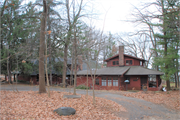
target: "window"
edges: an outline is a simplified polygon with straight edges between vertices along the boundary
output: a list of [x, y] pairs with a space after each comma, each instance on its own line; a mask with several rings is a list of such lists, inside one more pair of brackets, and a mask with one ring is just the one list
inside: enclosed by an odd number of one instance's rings
[[140, 61], [140, 66], [142, 66], [142, 61]]
[[108, 77], [108, 86], [112, 86], [112, 82], [111, 77]]
[[106, 77], [102, 77], [102, 86], [106, 86]]
[[149, 75], [148, 77], [149, 83], [149, 87], [156, 87], [157, 86], [156, 83], [156, 75]]
[[119, 65], [119, 61], [113, 61], [113, 65]]
[[99, 85], [99, 79], [96, 79], [95, 82], [96, 85]]
[[118, 77], [113, 77], [113, 86], [118, 86]]
[[126, 65], [132, 65], [132, 60], [126, 60]]

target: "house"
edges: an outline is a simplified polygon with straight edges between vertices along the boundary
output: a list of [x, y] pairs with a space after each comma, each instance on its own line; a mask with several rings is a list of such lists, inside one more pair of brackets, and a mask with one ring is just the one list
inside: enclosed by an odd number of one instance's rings
[[163, 75], [164, 73], [154, 70], [145, 68], [144, 65], [146, 60], [142, 59], [132, 56], [124, 54], [124, 46], [119, 46], [119, 54], [105, 60], [103, 61], [107, 62], [107, 66], [108, 67], [95, 70], [83, 70], [78, 72], [77, 75], [77, 86], [82, 85], [87, 85], [87, 73], [88, 75], [88, 86], [92, 88], [92, 81], [91, 72], [93, 76], [94, 74], [95, 76], [95, 89], [100, 90], [104, 90], [102, 89], [109, 90], [147, 90], [156, 91], [160, 89], [161, 81], [160, 75]]
[[[62, 84], [62, 64], [64, 61], [64, 59], [60, 57], [58, 57], [51, 61], [53, 62], [52, 69], [52, 84], [58, 84], [58, 86], [61, 82]], [[32, 72], [28, 75], [24, 75], [20, 73], [18, 75], [18, 80], [24, 81], [28, 81], [33, 83], [34, 84], [39, 84], [39, 77], [38, 66], [39, 64], [37, 59], [33, 60], [30, 61], [32, 62], [34, 67]], [[74, 82], [74, 81], [73, 79], [70, 83], [71, 70], [72, 60], [73, 59], [69, 58], [67, 60], [67, 66], [66, 79], [66, 83], [69, 84], [71, 83], [72, 85]], [[80, 55], [79, 54], [77, 61], [77, 71], [82, 70], [87, 70], [88, 67], [87, 66], [86, 62], [82, 60], [82, 56]], [[93, 68], [95, 65], [95, 61], [90, 61], [92, 60], [88, 61], [89, 65], [91, 65]], [[50, 73], [48, 70], [48, 77], [50, 81]], [[45, 76], [45, 81], [46, 79], [46, 74]], [[49, 62], [49, 59], [46, 60]], [[73, 73], [72, 74], [73, 76]]]
[[[62, 65], [64, 61], [64, 59], [60, 57], [57, 57], [59, 58], [55, 58], [55, 59], [51, 61], [53, 62], [52, 69], [52, 84], [58, 84], [62, 83]], [[25, 81], [29, 81], [34, 83], [32, 84], [39, 84], [39, 77], [38, 66], [39, 64], [37, 59], [33, 60], [30, 61], [32, 62], [34, 67], [32, 72], [28, 75], [18, 74], [18, 80]], [[66, 81], [69, 85], [70, 82], [71, 68], [72, 61], [71, 60], [73, 59], [69, 58], [67, 60], [67, 68], [66, 77]], [[80, 68], [80, 63], [77, 62], [77, 70], [81, 69]], [[48, 77], [50, 81], [50, 73], [48, 70]], [[45, 76], [45, 81], [46, 79], [46, 74]], [[49, 63], [49, 58], [48, 61]]]

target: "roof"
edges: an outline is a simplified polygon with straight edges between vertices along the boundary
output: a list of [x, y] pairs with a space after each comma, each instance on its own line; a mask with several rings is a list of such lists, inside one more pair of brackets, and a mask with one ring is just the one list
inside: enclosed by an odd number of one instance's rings
[[[123, 55], [129, 57], [136, 59], [144, 61], [145, 61], [147, 60], [143, 59], [133, 56], [125, 54]], [[107, 61], [119, 56], [119, 54], [115, 55], [109, 58], [104, 60], [105, 61]]]
[[[37, 69], [36, 67], [33, 67], [33, 72], [29, 75], [35, 75], [39, 74], [38, 70], [39, 60], [38, 59], [34, 59], [30, 61], [34, 64], [32, 65], [37, 65]], [[54, 67], [54, 65], [52, 65], [52, 74], [62, 75], [62, 72], [60, 71], [56, 71]], [[56, 63], [60, 62], [64, 62], [64, 59], [60, 57], [58, 57], [54, 59], [55, 64]], [[69, 71], [68, 66], [67, 68], [66, 75], [70, 75], [70, 69]], [[71, 64], [71, 60], [69, 57], [67, 60], [67, 64]], [[47, 60], [48, 64], [49, 62], [49, 57]], [[49, 69], [48, 71], [48, 75], [50, 73]]]
[[[96, 75], [124, 75], [122, 74], [127, 75], [163, 75], [164, 73], [154, 70], [145, 68], [141, 66], [124, 66], [122, 67], [108, 67], [99, 69], [96, 71]], [[85, 70], [77, 72], [77, 75], [87, 75], [87, 70]], [[90, 71], [88, 69], [88, 75], [90, 75]], [[93, 75], [95, 72], [95, 70], [92, 70]]]
[[[90, 69], [96, 69], [96, 65], [97, 63], [97, 68], [100, 68], [99, 64], [95, 61], [93, 60], [86, 61], [84, 60], [83, 59], [82, 70], [85, 70], [89, 69], [88, 66], [89, 64]], [[87, 66], [87, 64], [88, 64], [88, 65]]]
[[159, 71], [146, 68], [145, 68], [141, 66], [131, 66], [131, 67], [125, 75], [161, 75], [165, 74]]
[[[122, 67], [108, 67], [99, 69], [96, 71], [96, 75], [121, 75], [125, 73], [130, 67], [126, 66]], [[87, 75], [87, 70], [85, 70], [77, 72], [77, 75]], [[91, 71], [94, 75], [95, 71], [95, 70], [91, 70]], [[88, 73], [90, 76], [90, 72], [88, 69]]]

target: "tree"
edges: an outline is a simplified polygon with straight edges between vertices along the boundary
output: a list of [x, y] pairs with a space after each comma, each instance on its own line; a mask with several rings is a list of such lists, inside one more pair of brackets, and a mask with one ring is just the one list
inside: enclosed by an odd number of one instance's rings
[[44, 64], [44, 54], [45, 50], [44, 52], [45, 44], [45, 32], [47, 31], [45, 31], [47, 15], [47, 9], [46, 0], [43, 0], [43, 11], [41, 21], [41, 28], [40, 37], [40, 41], [39, 56], [39, 93], [45, 93], [46, 91], [45, 83], [45, 79]]
[[159, 58], [159, 57], [155, 59], [156, 64], [160, 64], [160, 69], [165, 73], [162, 77], [166, 82], [167, 90], [170, 90], [170, 80], [171, 76], [175, 74], [177, 71], [177, 67], [174, 67], [175, 63], [177, 65], [175, 61], [176, 60], [179, 58], [177, 47], [179, 42], [178, 34], [177, 17], [179, 6], [179, 1], [172, 1], [160, 0], [159, 2], [161, 6], [162, 10], [162, 20], [161, 29], [163, 34], [156, 34], [156, 37], [160, 39], [159, 40], [158, 44], [162, 46], [159, 50], [158, 48], [157, 51], [161, 54], [161, 58]]
[[[66, 40], [64, 40], [64, 57], [63, 72], [63, 87], [65, 87], [66, 74], [67, 68], [67, 60], [68, 48], [71, 41], [71, 37], [73, 32], [72, 31], [73, 28], [76, 23], [81, 16], [80, 13], [81, 13], [83, 0], [81, 0], [79, 6], [78, 4], [78, 9], [76, 13], [74, 12], [77, 10], [73, 10], [73, 17], [71, 17], [71, 12], [70, 8], [71, 8], [69, 0], [66, 0], [66, 8], [68, 23], [68, 29], [67, 33]], [[75, 4], [75, 1], [72, 1], [72, 4]]]
[[[32, 5], [31, 2], [26, 5], [22, 5], [22, 0], [11, 0], [9, 1], [5, 0], [3, 5], [2, 8], [3, 8], [1, 12], [1, 29], [2, 27], [1, 36], [1, 56], [2, 70], [4, 74], [9, 76], [9, 81], [11, 81], [11, 72], [16, 69], [17, 69], [16, 64], [17, 63], [21, 66], [22, 64], [22, 60], [24, 60], [28, 61], [28, 56], [29, 58], [32, 54], [31, 46], [34, 41], [30, 41], [30, 40], [32, 36], [33, 30], [37, 28], [37, 20], [36, 20], [32, 17], [30, 13], [34, 13], [34, 10], [31, 5]], [[27, 63], [26, 68], [30, 68], [31, 67], [27, 67]], [[18, 67], [20, 68], [24, 68], [24, 67]], [[27, 6], [26, 8], [23, 6]], [[22, 13], [19, 11], [23, 11]], [[33, 20], [33, 24], [32, 26], [32, 22]], [[27, 49], [28, 51], [25, 50]], [[29, 72], [31, 71], [30, 69]]]
[[[178, 56], [179, 46], [179, 36], [178, 32], [179, 20], [178, 16], [179, 12], [179, 1], [177, 0], [172, 0], [174, 1], [168, 0], [156, 0], [156, 2], [153, 2], [146, 5], [144, 5], [142, 9], [136, 8], [137, 13], [136, 13], [132, 15], [136, 17], [137, 18], [132, 21], [141, 24], [143, 28], [133, 35], [140, 36], [140, 37], [145, 36], [143, 41], [146, 42], [151, 41], [148, 43], [152, 43], [150, 45], [151, 50], [150, 54], [153, 58], [154, 59], [149, 59], [153, 61], [152, 68], [154, 65], [156, 69], [161, 71], [165, 73], [162, 77], [163, 80], [166, 80], [167, 88], [169, 91], [170, 89], [170, 78], [175, 75], [174, 74], [178, 72], [177, 66], [179, 66], [177, 61], [179, 60], [179, 54]], [[138, 48], [139, 43], [134, 47], [141, 50], [141, 54], [145, 50]], [[150, 7], [157, 8], [156, 10], [152, 11], [152, 9], [149, 9]], [[144, 29], [146, 28], [146, 25], [148, 29]], [[144, 45], [147, 46], [147, 44]]]

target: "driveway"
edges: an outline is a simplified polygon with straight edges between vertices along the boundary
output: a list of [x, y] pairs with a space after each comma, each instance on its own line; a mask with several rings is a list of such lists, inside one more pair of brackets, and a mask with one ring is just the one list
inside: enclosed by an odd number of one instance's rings
[[[160, 120], [176, 120], [180, 119], [180, 115], [179, 112], [172, 110], [169, 109], [162, 105], [160, 105], [143, 100], [135, 98], [127, 97], [121, 95], [117, 93], [112, 93], [108, 91], [95, 91], [95, 96], [111, 100], [116, 102], [126, 108], [128, 112], [122, 112], [116, 113], [114, 114], [120, 117], [127, 118], [130, 120]], [[38, 86], [21, 85], [17, 85], [17, 88], [20, 91], [30, 91], [30, 90], [34, 91], [38, 91]], [[73, 92], [73, 89], [69, 90], [69, 89], [60, 88], [56, 87], [51, 87], [51, 90], [56, 91], [60, 91]], [[13, 86], [11, 85], [1, 85], [1, 90], [12, 90], [13, 88]], [[86, 91], [84, 90], [76, 90], [77, 94], [86, 94]], [[92, 90], [89, 90], [89, 95], [92, 95]], [[14, 88], [15, 90], [16, 86], [14, 86]]]

